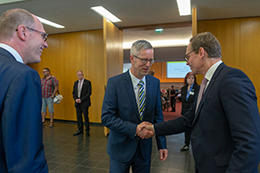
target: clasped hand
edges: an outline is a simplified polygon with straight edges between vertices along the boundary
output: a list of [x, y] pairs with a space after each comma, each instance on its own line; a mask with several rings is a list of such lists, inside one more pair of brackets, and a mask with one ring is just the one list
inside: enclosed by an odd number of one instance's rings
[[138, 123], [136, 130], [136, 135], [140, 137], [141, 139], [145, 139], [150, 138], [153, 136], [154, 136], [154, 128], [152, 123], [148, 122], [143, 122], [139, 124]]

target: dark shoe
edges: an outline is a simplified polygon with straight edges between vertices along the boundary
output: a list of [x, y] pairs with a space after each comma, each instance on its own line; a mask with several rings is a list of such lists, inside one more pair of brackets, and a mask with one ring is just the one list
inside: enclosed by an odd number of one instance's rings
[[89, 136], [90, 136], [90, 135], [89, 131], [86, 131], [86, 135]]
[[83, 133], [82, 131], [78, 131], [72, 135], [75, 136], [79, 135]]
[[188, 145], [184, 145], [180, 150], [181, 151], [189, 151], [189, 146]]

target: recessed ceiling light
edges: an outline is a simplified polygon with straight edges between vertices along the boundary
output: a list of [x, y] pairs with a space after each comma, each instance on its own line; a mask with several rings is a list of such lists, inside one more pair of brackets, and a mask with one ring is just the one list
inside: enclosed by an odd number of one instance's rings
[[102, 6], [94, 6], [96, 7], [91, 7], [91, 9], [95, 11], [110, 21], [114, 23], [117, 22], [121, 22], [121, 20], [114, 15]]
[[191, 5], [190, 0], [176, 0], [177, 2], [178, 7], [180, 16], [191, 15]]
[[24, 0], [1, 0], [0, 3], [0, 5], [5, 4], [17, 2], [26, 1]]
[[47, 25], [57, 28], [64, 28], [64, 26], [58, 24], [45, 19], [37, 16], [37, 17], [40, 21], [41, 22]]

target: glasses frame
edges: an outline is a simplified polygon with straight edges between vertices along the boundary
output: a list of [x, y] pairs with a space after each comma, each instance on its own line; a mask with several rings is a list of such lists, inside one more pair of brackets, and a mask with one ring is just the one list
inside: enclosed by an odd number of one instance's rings
[[[44, 32], [37, 30], [33, 28], [27, 27], [29, 26], [25, 26], [26, 28], [32, 31], [39, 33], [44, 41], [46, 42], [48, 37], [48, 34]], [[18, 31], [18, 29], [15, 30]]]
[[133, 55], [135, 57], [140, 60], [143, 64], [147, 64], [147, 62], [151, 62], [149, 63], [153, 64], [155, 60], [154, 61], [154, 57], [153, 59], [148, 59], [140, 58], [139, 56]]
[[195, 50], [193, 50], [191, 51], [186, 54], [185, 54], [184, 58], [186, 62], [188, 62], [190, 58], [190, 54], [193, 52], [195, 52]]

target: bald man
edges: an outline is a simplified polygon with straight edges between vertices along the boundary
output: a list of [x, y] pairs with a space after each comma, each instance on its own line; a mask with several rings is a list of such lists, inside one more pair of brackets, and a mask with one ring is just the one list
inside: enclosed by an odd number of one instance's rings
[[37, 72], [26, 65], [30, 63], [36, 63], [41, 61], [40, 57], [43, 49], [48, 47], [46, 40], [47, 40], [47, 35], [42, 25], [36, 16], [25, 10], [21, 9], [14, 9], [4, 12], [0, 17], [0, 85], [1, 89], [0, 96], [0, 172], [5, 173], [9, 172], [16, 173], [48, 173], [48, 168], [44, 154], [44, 149], [42, 139], [41, 110], [41, 87], [40, 78]]

